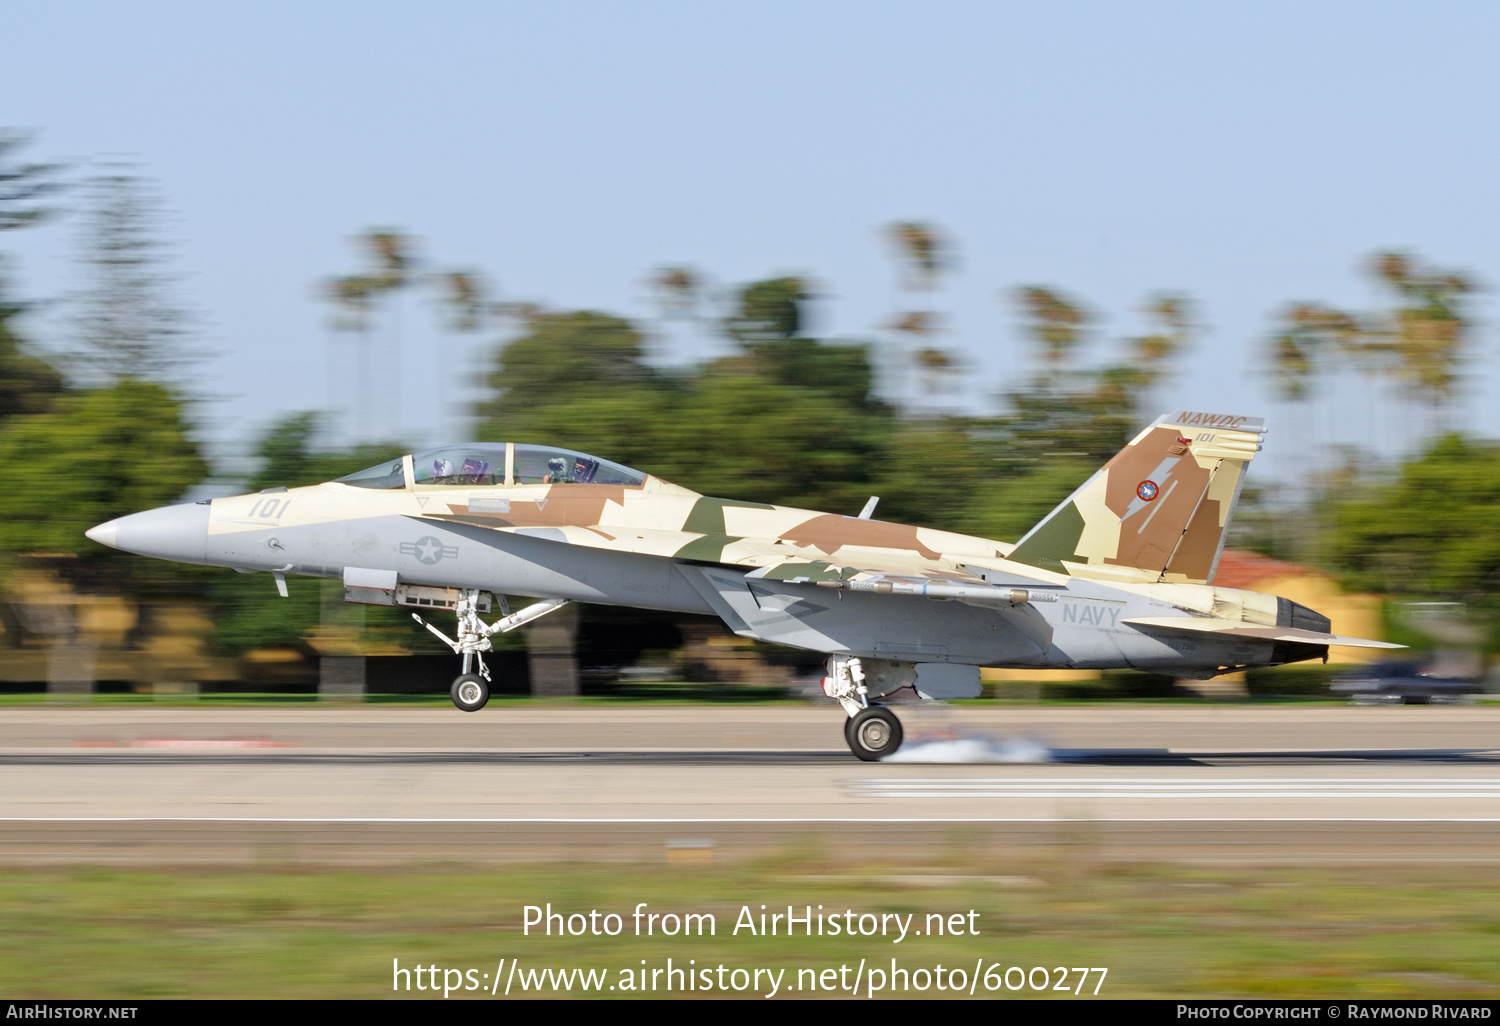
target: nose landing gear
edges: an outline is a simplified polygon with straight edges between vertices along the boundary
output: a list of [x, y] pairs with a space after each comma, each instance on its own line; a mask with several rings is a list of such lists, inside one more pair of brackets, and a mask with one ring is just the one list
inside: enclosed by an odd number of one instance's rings
[[[491, 675], [482, 654], [492, 650], [491, 636], [518, 628], [569, 603], [567, 599], [547, 599], [530, 605], [487, 626], [479, 617], [480, 591], [476, 589], [461, 589], [456, 607], [457, 623], [457, 640], [450, 638], [416, 613], [412, 614], [413, 618], [463, 658], [462, 672], [451, 684], [450, 695], [456, 707], [464, 712], [476, 712], [488, 703]], [[472, 672], [477, 660], [478, 674]]]
[[847, 715], [844, 727], [845, 739], [852, 753], [860, 760], [874, 762], [894, 753], [902, 743], [903, 731], [900, 721], [890, 709], [882, 705], [870, 703], [863, 668], [858, 657], [830, 656], [825, 663], [828, 674], [823, 681], [824, 693], [839, 701]]

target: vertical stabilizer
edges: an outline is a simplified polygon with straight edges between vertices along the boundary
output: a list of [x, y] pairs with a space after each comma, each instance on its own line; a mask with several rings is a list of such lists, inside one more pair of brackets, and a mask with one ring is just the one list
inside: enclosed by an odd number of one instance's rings
[[1265, 430], [1262, 419], [1182, 410], [1157, 419], [1020, 540], [1008, 559], [1055, 571], [1088, 576], [1092, 567], [1099, 576], [1136, 578], [1140, 580], [1207, 583], [1212, 580], [1249, 463], [1260, 448]]

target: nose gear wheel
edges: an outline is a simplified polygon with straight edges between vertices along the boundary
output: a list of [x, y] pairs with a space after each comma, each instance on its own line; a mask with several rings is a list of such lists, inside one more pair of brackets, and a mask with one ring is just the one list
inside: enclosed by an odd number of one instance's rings
[[475, 712], [484, 707], [489, 699], [489, 684], [484, 678], [476, 674], [463, 674], [456, 678], [450, 687], [450, 696], [456, 707], [465, 712]]

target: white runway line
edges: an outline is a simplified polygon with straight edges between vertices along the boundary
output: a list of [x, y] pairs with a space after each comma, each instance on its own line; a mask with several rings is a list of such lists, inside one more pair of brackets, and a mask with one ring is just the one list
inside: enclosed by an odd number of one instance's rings
[[724, 825], [889, 825], [992, 824], [1040, 824], [1064, 822], [1115, 823], [1237, 823], [1500, 824], [1500, 817], [1416, 816], [1118, 816], [1102, 815], [923, 817], [707, 817], [695, 818], [671, 817], [261, 817], [84, 816], [62, 817], [0, 817], [0, 823], [109, 823], [369, 825], [659, 825], [707, 826]]
[[1080, 778], [1048, 778], [1006, 779], [1002, 778], [908, 779], [892, 778], [851, 781], [849, 787], [854, 796], [864, 798], [1033, 798], [1158, 799], [1413, 798], [1424, 799], [1489, 798], [1500, 799], [1500, 779], [1308, 778], [1244, 778], [1222, 781], [1180, 781], [1156, 779]]

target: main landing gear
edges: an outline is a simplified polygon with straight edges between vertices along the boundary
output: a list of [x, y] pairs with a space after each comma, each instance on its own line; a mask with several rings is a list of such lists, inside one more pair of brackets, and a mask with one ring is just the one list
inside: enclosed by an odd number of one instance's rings
[[902, 743], [903, 733], [901, 722], [887, 706], [870, 703], [863, 669], [859, 657], [829, 656], [825, 663], [827, 673], [822, 684], [825, 694], [839, 701], [847, 715], [844, 727], [845, 739], [852, 753], [860, 760], [874, 762], [894, 753]]
[[[509, 615], [487, 626], [478, 615], [481, 592], [476, 589], [461, 589], [457, 605], [457, 640], [450, 638], [416, 613], [412, 617], [462, 657], [462, 672], [451, 684], [450, 695], [456, 707], [465, 712], [476, 712], [488, 703], [490, 688], [490, 674], [482, 653], [492, 650], [491, 638], [494, 634], [507, 632], [569, 604], [567, 599], [547, 599], [528, 606], [510, 615], [501, 599], [501, 610]], [[472, 672], [477, 662], [478, 673]]]

